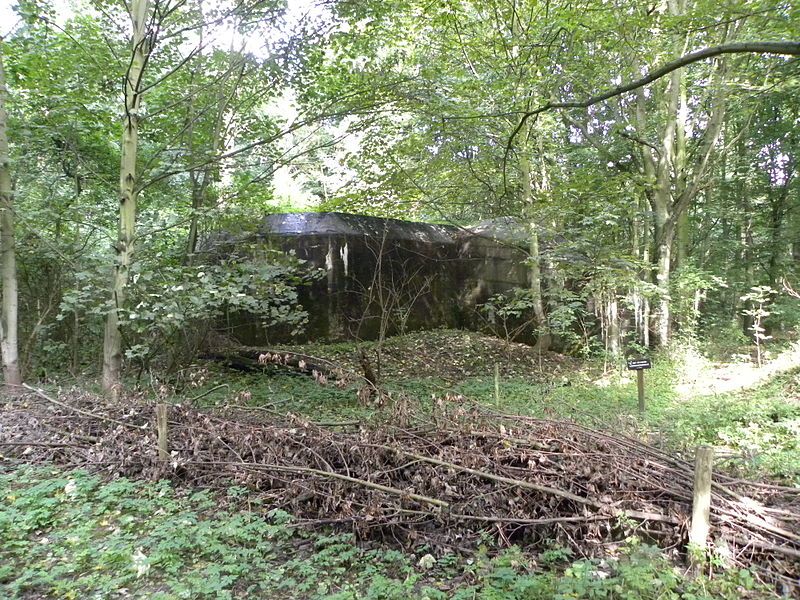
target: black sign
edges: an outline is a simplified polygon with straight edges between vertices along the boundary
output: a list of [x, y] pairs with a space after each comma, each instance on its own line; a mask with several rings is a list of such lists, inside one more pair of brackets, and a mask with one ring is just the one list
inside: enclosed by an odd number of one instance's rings
[[650, 359], [644, 358], [634, 359], [627, 360], [627, 368], [630, 370], [638, 370], [649, 369], [652, 367]]
[[628, 361], [628, 369], [632, 371], [640, 371], [643, 369], [649, 369], [653, 366], [650, 362], [650, 358], [634, 358]]

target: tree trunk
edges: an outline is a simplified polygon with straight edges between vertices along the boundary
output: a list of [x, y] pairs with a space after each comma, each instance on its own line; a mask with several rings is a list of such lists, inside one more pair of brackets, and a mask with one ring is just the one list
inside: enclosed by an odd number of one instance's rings
[[[682, 69], [678, 70], [679, 102], [676, 125], [674, 166], [675, 176], [675, 197], [680, 198], [685, 193], [687, 185], [687, 150], [686, 133], [689, 117], [689, 111], [686, 88], [686, 84]], [[688, 257], [690, 232], [688, 207], [677, 212], [675, 216], [677, 220], [676, 239], [675, 268], [679, 268], [684, 265]]]
[[794, 158], [790, 155], [784, 168], [785, 180], [777, 190], [772, 187], [768, 195], [770, 207], [770, 251], [768, 267], [769, 285], [775, 289], [780, 289], [781, 272], [782, 264], [785, 258], [790, 258], [783, 241], [784, 235], [785, 221], [790, 212], [789, 195], [794, 175]]
[[[712, 108], [697, 151], [693, 153], [693, 168], [688, 167], [687, 135], [688, 108], [685, 87], [683, 68], [671, 71], [664, 99], [663, 128], [658, 153], [652, 147], [642, 146], [643, 170], [651, 189], [648, 194], [653, 215], [654, 255], [659, 304], [657, 327], [658, 343], [663, 346], [669, 342], [671, 327], [670, 300], [669, 291], [674, 243], [678, 234], [678, 263], [686, 259], [689, 238], [688, 213], [700, 190], [709, 169], [725, 113], [725, 61], [719, 61], [720, 67], [709, 86], [712, 99]], [[646, 100], [643, 91], [637, 91], [636, 126], [641, 135], [645, 135], [647, 124]], [[686, 0], [668, 0], [669, 15], [678, 16], [686, 13]], [[674, 52], [679, 55], [683, 52], [687, 40], [676, 37]]]
[[6, 104], [7, 92], [4, 68], [2, 60], [2, 40], [0, 40], [0, 265], [2, 284], [2, 307], [0, 317], [0, 350], [2, 354], [4, 382], [8, 391], [13, 393], [22, 382], [18, 351], [18, 300], [15, 245], [13, 192], [10, 171], [10, 155], [7, 134], [7, 119]]
[[671, 328], [670, 299], [669, 290], [671, 270], [672, 247], [676, 225], [672, 189], [671, 169], [676, 163], [676, 134], [678, 127], [679, 102], [682, 83], [682, 69], [678, 69], [670, 75], [666, 101], [666, 117], [667, 121], [662, 138], [661, 151], [657, 166], [655, 188], [653, 195], [653, 202], [655, 225], [655, 236], [656, 281], [659, 291], [659, 306], [657, 326], [658, 342], [661, 347], [665, 346], [669, 343]]
[[675, 234], [675, 225], [669, 220], [660, 230], [660, 237], [657, 250], [657, 263], [656, 280], [660, 291], [659, 300], [659, 309], [657, 326], [658, 340], [659, 345], [663, 347], [669, 344], [671, 328], [671, 300], [669, 294], [669, 289], [671, 270], [672, 247]]
[[613, 291], [612, 291], [607, 304], [607, 308], [608, 328], [607, 327], [608, 342], [607, 347], [611, 356], [616, 357], [620, 356], [620, 340], [621, 336], [620, 325], [618, 301]]
[[107, 314], [104, 338], [102, 388], [114, 397], [118, 395], [121, 382], [122, 342], [119, 326], [119, 310], [124, 306], [125, 296], [134, 249], [136, 216], [137, 186], [136, 165], [138, 146], [139, 113], [141, 104], [142, 76], [149, 53], [148, 42], [145, 32], [148, 9], [148, 0], [132, 0], [130, 11], [133, 32], [132, 39], [131, 58], [125, 85], [125, 112], [121, 146], [119, 228], [110, 298], [111, 306]]
[[533, 303], [533, 308], [536, 325], [539, 330], [537, 337], [537, 347], [542, 350], [548, 350], [550, 343], [550, 334], [542, 330], [546, 324], [546, 320], [541, 285], [541, 259], [539, 245], [538, 227], [534, 215], [533, 204], [534, 200], [533, 195], [529, 160], [525, 149], [523, 147], [520, 162], [520, 174], [522, 189], [522, 201], [529, 213], [530, 219], [530, 242], [529, 246], [530, 276], [530, 287]]
[[[740, 197], [741, 201], [742, 220], [740, 228], [740, 245], [741, 251], [740, 260], [744, 267], [744, 286], [743, 293], [750, 293], [751, 288], [755, 286], [755, 267], [753, 227], [754, 223], [754, 216], [749, 194], [745, 191]], [[750, 336], [754, 318], [741, 310], [747, 306], [742, 304], [742, 300], [737, 296], [735, 312], [741, 319], [743, 334]], [[746, 189], [746, 182], [742, 185]]]
[[[633, 220], [632, 253], [644, 265], [650, 265], [650, 220], [645, 217], [647, 201], [646, 197], [637, 203], [635, 210], [636, 215]], [[650, 322], [649, 315], [649, 302], [641, 287], [637, 285], [633, 290], [632, 297], [635, 313], [635, 339], [645, 347], [649, 347], [650, 342], [649, 331]], [[638, 272], [638, 279], [644, 282], [650, 281], [650, 272], [646, 267]]]
[[[651, 309], [649, 296], [645, 295], [642, 304], [642, 345], [646, 348], [650, 348], [651, 344]], [[648, 266], [651, 262], [651, 229], [648, 222], [644, 222], [642, 232], [642, 263]], [[651, 273], [644, 269], [640, 274], [640, 280], [649, 282], [651, 278]]]

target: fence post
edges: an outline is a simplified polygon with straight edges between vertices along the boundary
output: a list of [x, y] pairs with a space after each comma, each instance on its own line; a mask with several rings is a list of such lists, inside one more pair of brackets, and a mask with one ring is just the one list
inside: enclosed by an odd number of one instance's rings
[[168, 426], [167, 417], [168, 413], [166, 404], [160, 403], [156, 405], [156, 413], [158, 437], [158, 446], [159, 460], [166, 461], [169, 459], [168, 439]]
[[[705, 559], [705, 550], [710, 528], [710, 515], [711, 493], [712, 473], [714, 454], [714, 448], [710, 446], [700, 446], [696, 448], [693, 496], [693, 503], [692, 516], [689, 534], [690, 552], [690, 562], [693, 568], [697, 572]], [[698, 551], [696, 556], [691, 555], [692, 550]]]

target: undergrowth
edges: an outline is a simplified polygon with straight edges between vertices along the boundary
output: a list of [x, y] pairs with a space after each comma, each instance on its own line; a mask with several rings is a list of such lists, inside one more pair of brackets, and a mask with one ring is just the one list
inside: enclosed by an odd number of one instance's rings
[[146, 483], [117, 479], [106, 481], [82, 471], [63, 472], [55, 468], [6, 467], [0, 473], [0, 592], [4, 598], [218, 598], [399, 599], [519, 599], [618, 598], [643, 599], [766, 598], [772, 595], [757, 584], [748, 570], [725, 571], [716, 576], [688, 579], [656, 549], [631, 538], [600, 560], [576, 559], [567, 549], [554, 547], [533, 557], [513, 547], [500, 552], [485, 546], [470, 556], [450, 553], [434, 555], [425, 547], [402, 551], [379, 546], [357, 545], [350, 534], [332, 531], [311, 532], [296, 526], [289, 514], [249, 501], [246, 489], [234, 487], [222, 492], [180, 490], [165, 481]]
[[[723, 393], [682, 398], [676, 392], [672, 384], [677, 378], [670, 363], [656, 364], [646, 375], [646, 408], [644, 416], [638, 413], [636, 383], [628, 377], [616, 375], [602, 385], [575, 378], [562, 385], [517, 379], [502, 381], [499, 408], [505, 412], [569, 419], [600, 429], [619, 431], [642, 438], [667, 450], [688, 455], [700, 444], [715, 445], [722, 462], [720, 466], [729, 472], [748, 477], [766, 477], [800, 485], [800, 368], [776, 376], [760, 386]], [[493, 377], [470, 379], [457, 387], [458, 392], [482, 402], [496, 406]]]
[[[697, 444], [710, 444], [719, 448], [719, 467], [737, 476], [769, 478], [800, 486], [800, 367], [762, 377], [760, 383], [722, 391], [713, 388], [720, 378], [736, 377], [745, 371], [754, 376], [762, 372], [745, 363], [722, 365], [710, 362], [691, 345], [655, 355], [652, 369], [645, 371], [646, 411], [642, 416], [638, 413], [635, 377], [624, 368], [624, 362], [608, 363], [585, 361], [578, 366], [551, 354], [540, 364], [534, 351], [515, 345], [512, 357], [484, 337], [470, 332], [438, 331], [387, 340], [384, 387], [416, 400], [414, 410], [423, 413], [432, 405], [432, 398], [455, 392], [508, 413], [574, 420], [594, 428], [627, 433], [670, 451], [690, 456]], [[198, 404], [240, 403], [268, 407], [282, 413], [291, 412], [320, 422], [369, 418], [376, 414], [376, 406], [359, 404], [354, 387], [320, 386], [309, 377], [295, 374], [255, 374], [233, 378], [225, 373], [211, 374], [205, 387], [191, 393], [212, 389]], [[353, 359], [353, 344], [316, 345], [298, 349], [336, 360]], [[500, 368], [499, 401], [495, 394], [494, 363]], [[450, 355], [459, 356], [458, 362], [444, 360]], [[461, 355], [462, 345], [467, 348], [466, 358]]]

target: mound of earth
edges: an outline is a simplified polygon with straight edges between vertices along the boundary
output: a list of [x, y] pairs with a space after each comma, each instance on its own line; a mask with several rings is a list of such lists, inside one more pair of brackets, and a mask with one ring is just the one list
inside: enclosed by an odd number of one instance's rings
[[348, 369], [360, 371], [359, 349], [363, 351], [376, 368], [379, 360], [381, 377], [385, 379], [434, 378], [449, 381], [458, 381], [473, 377], [493, 375], [496, 363], [502, 376], [533, 376], [540, 380], [558, 378], [577, 369], [581, 365], [579, 360], [553, 352], [542, 352], [531, 346], [519, 343], [508, 343], [498, 338], [470, 331], [443, 329], [415, 332], [386, 339], [381, 347], [376, 341], [359, 344], [307, 344], [300, 346], [280, 346], [284, 350], [295, 351], [325, 359], [339, 364]]

